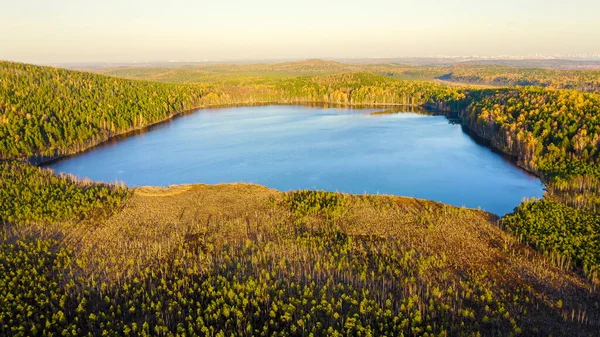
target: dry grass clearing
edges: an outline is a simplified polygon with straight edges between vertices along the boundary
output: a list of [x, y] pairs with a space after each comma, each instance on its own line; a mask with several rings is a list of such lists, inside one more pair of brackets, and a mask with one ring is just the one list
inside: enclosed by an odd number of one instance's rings
[[[587, 323], [600, 321], [600, 294], [587, 280], [579, 275], [561, 270], [549, 263], [547, 258], [525, 246], [496, 226], [497, 216], [476, 210], [455, 207], [421, 199], [390, 196], [354, 195], [318, 192], [294, 192], [284, 193], [258, 185], [244, 184], [225, 184], [221, 185], [184, 185], [167, 187], [143, 187], [135, 189], [122, 208], [107, 219], [42, 227], [45, 235], [63, 235], [62, 243], [74, 248], [82, 271], [90, 277], [113, 285], [135, 277], [148, 268], [173, 261], [192, 261], [189, 265], [212, 274], [220, 263], [243, 263], [256, 257], [245, 256], [244, 247], [256, 247], [262, 252], [261, 259], [279, 271], [278, 262], [285, 261], [283, 279], [294, 278], [302, 282], [337, 279], [385, 296], [398, 287], [404, 293], [396, 296], [427, 296], [432, 289], [454, 289], [458, 303], [469, 300], [470, 292], [481, 292], [506, 299], [516, 295], [514, 314], [525, 316], [522, 327], [535, 331], [540, 324], [554, 331], [562, 331], [564, 322], [573, 322], [584, 316]], [[390, 268], [403, 253], [405, 257], [394, 267], [414, 274], [415, 284], [376, 283], [355, 272], [351, 268]], [[534, 315], [524, 315], [529, 310], [536, 310]]]
[[[445, 262], [443, 272], [453, 271], [456, 282], [465, 274], [478, 274], [482, 272], [499, 284], [529, 285], [542, 300], [550, 305], [561, 299], [558, 295], [576, 298], [580, 295], [591, 291], [590, 286], [582, 277], [556, 269], [542, 256], [518, 243], [515, 239], [497, 227], [495, 215], [479, 211], [454, 207], [430, 201], [411, 198], [387, 196], [340, 195], [343, 202], [338, 212], [326, 218], [318, 215], [304, 217], [302, 222], [313, 229], [334, 224], [350, 236], [375, 240], [393, 240], [406, 249], [414, 249], [424, 256], [432, 256]], [[241, 243], [251, 238], [253, 231], [260, 231], [266, 237], [282, 230], [292, 230], [297, 219], [283, 202], [285, 194], [259, 185], [243, 184], [224, 184], [220, 185], [182, 185], [165, 188], [155, 187], [137, 187], [122, 210], [103, 223], [87, 227], [85, 234], [79, 231], [78, 245], [81, 253], [91, 259], [100, 256], [113, 272], [120, 276], [127, 275], [157, 257], [165, 257], [186, 243], [186, 235], [201, 233], [207, 242], [209, 238], [218, 245], [227, 242]]]

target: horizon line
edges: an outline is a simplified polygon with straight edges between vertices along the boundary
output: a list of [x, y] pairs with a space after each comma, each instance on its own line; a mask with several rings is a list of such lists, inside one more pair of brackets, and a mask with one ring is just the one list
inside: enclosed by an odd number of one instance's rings
[[208, 59], [168, 59], [146, 60], [99, 61], [72, 61], [50, 62], [34, 62], [6, 59], [0, 59], [5, 61], [43, 65], [52, 65], [103, 64], [107, 65], [112, 64], [154, 64], [158, 63], [162, 64], [219, 63], [246, 63], [253, 62], [257, 63], [264, 62], [270, 63], [285, 62], [312, 61], [335, 61], [333, 62], [376, 60], [378, 61], [393, 60], [449, 60], [463, 60], [468, 61], [472, 60], [519, 61], [526, 61], [530, 60], [543, 61], [577, 61], [581, 62], [592, 61], [600, 61], [600, 53], [588, 54], [540, 54], [519, 54], [493, 55], [435, 55], [413, 56], [381, 57], [325, 57], [289, 58], [285, 57], [279, 58], [275, 57], [271, 58], [230, 58]]

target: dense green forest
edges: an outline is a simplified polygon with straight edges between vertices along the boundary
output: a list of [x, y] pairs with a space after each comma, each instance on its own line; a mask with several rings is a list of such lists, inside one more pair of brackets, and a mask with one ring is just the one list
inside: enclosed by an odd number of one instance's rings
[[[550, 335], [594, 335], [600, 326], [599, 269], [600, 96], [596, 93], [535, 87], [487, 89], [444, 85], [430, 81], [403, 80], [436, 75], [438, 70], [384, 65], [353, 65], [314, 61], [276, 65], [220, 66], [200, 76], [197, 69], [176, 68], [173, 73], [181, 83], [156, 83], [146, 78], [172, 70], [135, 69], [136, 80], [0, 61], [0, 263], [0, 335], [203, 335], [359, 336]], [[156, 123], [197, 107], [267, 102], [421, 106], [460, 114], [465, 129], [516, 160], [519, 165], [543, 178], [549, 189], [543, 200], [526, 201], [498, 222], [490, 214], [410, 199], [300, 191], [284, 194], [254, 186], [184, 187], [162, 191], [78, 181], [29, 164], [82, 151], [111, 137]]]
[[48, 67], [41, 67], [0, 61], [0, 109], [2, 113], [0, 121], [0, 158], [31, 156], [46, 156], [51, 157], [80, 151], [105, 140], [112, 136], [166, 119], [177, 113], [197, 106], [199, 97], [203, 94], [201, 88], [137, 81], [131, 81]]
[[586, 174], [598, 176], [600, 159], [598, 147], [600, 140], [600, 116], [598, 112], [600, 105], [600, 95], [563, 90], [555, 91], [532, 87], [519, 89], [484, 90], [472, 94], [470, 105], [463, 114], [465, 124], [480, 136], [490, 140], [494, 146], [506, 153], [516, 156], [523, 167], [534, 172], [542, 172], [551, 176], [566, 176], [572, 174]]
[[600, 215], [564, 205], [562, 203], [547, 199], [537, 201], [527, 201], [520, 205], [516, 211], [503, 219], [502, 223], [520, 239], [534, 245], [538, 249], [549, 253], [551, 258], [563, 268], [570, 269], [572, 264], [583, 269], [584, 273], [590, 277], [594, 283], [600, 284], [600, 235]]
[[74, 221], [86, 218], [100, 218], [104, 216], [103, 212], [117, 208], [128, 193], [126, 188], [114, 185], [107, 185], [86, 181], [82, 182], [71, 176], [57, 176], [52, 172], [40, 169], [19, 161], [8, 160], [0, 162], [0, 199], [4, 202], [0, 203], [0, 223], [60, 222], [65, 221]]

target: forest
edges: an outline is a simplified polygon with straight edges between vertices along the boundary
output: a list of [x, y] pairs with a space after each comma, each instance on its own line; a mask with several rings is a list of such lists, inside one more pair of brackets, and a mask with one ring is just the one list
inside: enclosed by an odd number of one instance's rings
[[587, 69], [578, 69], [585, 66], [580, 62], [571, 63], [561, 60], [560, 64], [567, 68], [552, 68], [552, 62], [547, 65], [543, 62], [536, 63], [496, 64], [456, 63], [452, 64], [412, 65], [393, 62], [371, 63], [348, 63], [320, 60], [308, 60], [304, 61], [269, 64], [235, 64], [189, 65], [177, 67], [122, 67], [91, 70], [97, 73], [118, 77], [170, 83], [189, 83], [224, 82], [233, 83], [262, 81], [268, 82], [280, 79], [301, 76], [313, 76], [355, 72], [366, 72], [406, 80], [436, 81], [440, 80], [450, 83], [495, 87], [500, 86], [537, 86], [552, 89], [569, 89], [587, 92], [600, 92], [600, 71], [597, 64]]
[[502, 86], [537, 86], [555, 89], [570, 89], [588, 92], [600, 92], [600, 70], [580, 70], [525, 68], [520, 67], [498, 66], [462, 66], [461, 65], [450, 68], [447, 74], [440, 76], [441, 79], [465, 83], [488, 84]]
[[[600, 327], [600, 230], [599, 199], [600, 96], [592, 90], [568, 90], [551, 85], [493, 88], [446, 85], [433, 81], [439, 70], [385, 65], [356, 65], [313, 61], [296, 64], [229, 66], [198, 75], [198, 69], [177, 68], [172, 73], [183, 81], [169, 81], [162, 70], [135, 69], [136, 80], [85, 72], [0, 61], [0, 273], [0, 334], [17, 336], [144, 335], [185, 336], [275, 335], [286, 336], [360, 336], [595, 335]], [[193, 109], [211, 106], [262, 103], [309, 103], [314, 102], [346, 105], [417, 106], [459, 114], [464, 128], [545, 181], [548, 190], [543, 199], [525, 201], [502, 220], [487, 213], [408, 198], [301, 191], [282, 193], [254, 185], [189, 186], [131, 189], [124, 186], [83, 181], [34, 166], [45, 161], [80, 152], [115, 136], [140, 129]]]

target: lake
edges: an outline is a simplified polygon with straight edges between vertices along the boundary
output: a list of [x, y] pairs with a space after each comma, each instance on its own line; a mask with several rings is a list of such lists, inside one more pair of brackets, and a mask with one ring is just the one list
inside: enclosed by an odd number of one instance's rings
[[525, 198], [542, 197], [544, 185], [538, 179], [519, 168], [502, 156], [477, 143], [457, 124], [453, 124], [444, 116], [415, 113], [370, 114], [384, 109], [359, 109], [277, 105], [265, 106], [202, 109], [150, 128], [145, 132], [110, 141], [83, 153], [49, 164], [57, 172], [70, 173], [82, 178], [108, 182], [123, 181], [129, 186], [153, 185], [158, 186], [191, 183], [221, 183], [242, 182], [259, 184], [280, 190], [312, 189], [353, 193], [388, 194], [429, 199], [458, 206], [478, 207], [499, 215], [510, 212]]

